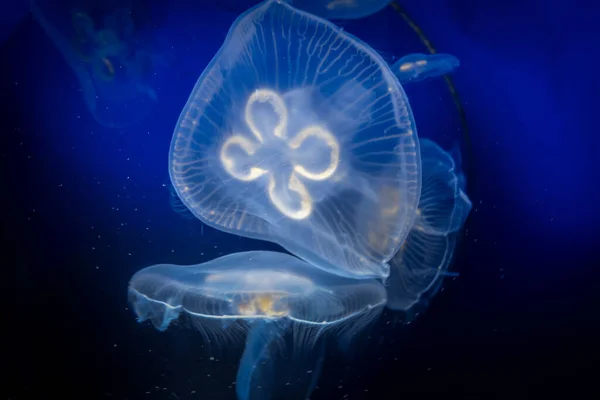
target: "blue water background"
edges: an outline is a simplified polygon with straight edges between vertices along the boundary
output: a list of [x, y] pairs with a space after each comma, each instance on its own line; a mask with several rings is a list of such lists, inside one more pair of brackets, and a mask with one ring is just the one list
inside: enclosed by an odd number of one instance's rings
[[[441, 396], [456, 398], [538, 398], [559, 392], [574, 396], [591, 386], [592, 370], [585, 369], [585, 360], [598, 355], [594, 347], [599, 331], [597, 317], [599, 268], [598, 231], [600, 224], [600, 139], [597, 133], [598, 57], [599, 31], [590, 2], [411, 0], [402, 4], [440, 50], [458, 56], [462, 65], [453, 77], [468, 119], [472, 150], [464, 156], [471, 172], [468, 190], [474, 206], [457, 258], [458, 279], [448, 282], [424, 316], [402, 330], [387, 313], [371, 334], [364, 337], [354, 359], [328, 359], [314, 399], [417, 399]], [[198, 76], [220, 45], [237, 11], [208, 4], [179, 1], [150, 3], [171, 46], [174, 63], [158, 80], [159, 107], [151, 117], [127, 129], [113, 130], [97, 125], [84, 106], [75, 77], [38, 24], [18, 4], [6, 4], [0, 32], [2, 117], [1, 174], [3, 265], [4, 344], [7, 348], [8, 384], [2, 384], [8, 398], [29, 398], [39, 393], [90, 398], [234, 399], [233, 379], [241, 348], [208, 353], [194, 331], [176, 328], [163, 334], [135, 323], [125, 297], [128, 279], [136, 270], [155, 263], [198, 263], [233, 251], [278, 247], [227, 235], [175, 214], [169, 204], [167, 153], [174, 124]], [[405, 38], [390, 21], [397, 17], [389, 9], [367, 21], [355, 34], [388, 39], [373, 44], [378, 50], [393, 53]], [[417, 120], [434, 122], [441, 109], [422, 107], [415, 110]]]

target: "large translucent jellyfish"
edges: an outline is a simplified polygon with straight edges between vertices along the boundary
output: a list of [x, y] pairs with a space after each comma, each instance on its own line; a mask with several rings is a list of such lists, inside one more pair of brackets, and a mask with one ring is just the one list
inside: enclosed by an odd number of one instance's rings
[[391, 0], [295, 0], [293, 4], [297, 7], [327, 19], [337, 19], [341, 20], [350, 19], [359, 19], [375, 13], [381, 10], [393, 1]]
[[[388, 260], [395, 254], [413, 224], [420, 192], [420, 162], [416, 129], [407, 98], [397, 79], [382, 58], [369, 46], [325, 20], [292, 7], [284, 1], [268, 0], [243, 14], [233, 24], [222, 47], [200, 77], [180, 117], [172, 140], [169, 166], [171, 179], [178, 195], [190, 211], [205, 223], [230, 233], [276, 242], [294, 254], [327, 271], [353, 277], [386, 277], [389, 272]], [[393, 218], [380, 219], [374, 228], [372, 221], [379, 216], [383, 190], [399, 200]], [[368, 236], [375, 228], [376, 236], [387, 238], [386, 244], [372, 244]]]
[[460, 66], [459, 59], [452, 55], [443, 53], [437, 53], [435, 54], [410, 54], [403, 57], [394, 63], [391, 67], [392, 70], [402, 84], [419, 81], [448, 74], [452, 72]]
[[465, 179], [452, 156], [430, 140], [421, 139], [421, 150], [423, 181], [421, 197], [414, 226], [397, 254], [390, 260], [391, 272], [386, 282], [388, 293], [387, 307], [396, 310], [408, 311], [416, 304], [427, 305], [426, 301], [438, 292], [443, 277], [449, 275], [447, 271], [452, 261], [458, 235], [464, 224], [472, 207], [471, 203], [464, 191]]
[[[140, 322], [148, 320], [159, 330], [165, 330], [175, 320], [182, 318], [200, 331], [207, 341], [222, 344], [239, 336], [240, 331], [249, 332], [237, 375], [236, 388], [239, 399], [295, 398], [306, 399], [316, 384], [324, 353], [325, 337], [328, 333], [334, 335], [341, 346], [345, 346], [352, 336], [363, 329], [379, 315], [386, 302], [386, 290], [379, 280], [347, 278], [331, 274], [288, 254], [264, 251], [252, 251], [227, 255], [203, 264], [188, 266], [161, 264], [142, 269], [131, 278], [129, 289], [129, 300]], [[288, 354], [293, 361], [285, 360]]]
[[[42, 27], [75, 73], [80, 83], [83, 97], [87, 107], [98, 123], [111, 128], [124, 127], [141, 120], [148, 115], [157, 101], [157, 95], [150, 82], [156, 65], [161, 63], [161, 58], [154, 55], [150, 46], [138, 35], [131, 17], [131, 10], [125, 7], [110, 10], [110, 12], [97, 12], [98, 10], [86, 10], [87, 2], [81, 2], [81, 7], [70, 8], [58, 2], [46, 0], [31, 0], [30, 5], [33, 16]], [[91, 16], [93, 11], [93, 15], [103, 15], [95, 20]]]

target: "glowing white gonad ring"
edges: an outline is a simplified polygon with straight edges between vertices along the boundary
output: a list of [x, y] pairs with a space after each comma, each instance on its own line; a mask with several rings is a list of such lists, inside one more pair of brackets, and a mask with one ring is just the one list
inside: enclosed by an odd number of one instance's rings
[[[266, 89], [261, 89], [253, 92], [248, 98], [244, 113], [245, 122], [252, 134], [253, 138], [246, 137], [241, 134], [233, 135], [226, 140], [221, 148], [220, 159], [225, 171], [234, 178], [244, 182], [254, 181], [264, 175], [270, 175], [266, 186], [270, 201], [277, 210], [289, 218], [299, 220], [307, 218], [313, 213], [313, 198], [301, 178], [313, 181], [324, 181], [333, 176], [339, 164], [340, 158], [340, 145], [332, 133], [322, 126], [318, 125], [311, 125], [303, 129], [291, 139], [287, 139], [288, 135], [288, 112], [283, 98], [276, 92]], [[232, 147], [237, 147], [251, 158], [262, 147], [275, 139], [284, 141], [290, 149], [295, 151], [300, 148], [306, 139], [313, 138], [324, 142], [329, 150], [329, 163], [325, 168], [315, 171], [297, 163], [292, 163], [293, 170], [285, 183], [277, 180], [272, 172], [256, 164], [249, 167], [238, 168], [237, 160], [230, 153]], [[279, 118], [277, 123], [271, 132], [261, 132], [254, 121], [253, 107], [257, 103], [269, 103]], [[292, 207], [278, 194], [277, 187], [282, 184], [286, 185], [288, 190], [295, 193], [299, 196], [299, 207]]]

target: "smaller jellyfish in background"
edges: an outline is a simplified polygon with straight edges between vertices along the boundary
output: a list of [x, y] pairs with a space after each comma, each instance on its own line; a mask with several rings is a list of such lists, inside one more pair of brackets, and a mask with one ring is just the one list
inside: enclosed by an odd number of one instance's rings
[[97, 122], [109, 128], [121, 128], [138, 122], [148, 116], [158, 100], [156, 92], [152, 86], [154, 72], [157, 67], [165, 64], [165, 58], [155, 53], [150, 41], [140, 29], [136, 29], [130, 8], [124, 7], [107, 10], [86, 9], [93, 4], [81, 0], [74, 8], [45, 0], [31, 0], [30, 5], [33, 15], [76, 74], [81, 86], [83, 97], [87, 107]]
[[401, 84], [420, 81], [448, 74], [452, 72], [458, 68], [460, 64], [459, 59], [452, 55], [440, 53], [434, 54], [408, 54], [392, 64], [391, 69], [398, 78]]
[[[389, 273], [388, 261], [406, 237], [415, 217], [420, 190], [420, 164], [417, 133], [408, 99], [386, 62], [371, 47], [325, 20], [295, 8], [283, 1], [268, 0], [241, 15], [233, 24], [223, 45], [199, 78], [182, 112], [173, 134], [169, 164], [170, 177], [179, 197], [191, 212], [203, 222], [225, 232], [274, 242], [319, 268], [344, 276], [385, 278]], [[393, 218], [382, 219], [374, 229], [369, 223], [380, 213], [382, 188], [402, 199]], [[371, 244], [366, 233], [377, 228], [379, 236], [390, 238], [384, 246]]]
[[158, 330], [165, 331], [173, 321], [183, 318], [200, 332], [206, 344], [215, 343], [223, 349], [241, 333], [248, 332], [245, 350], [241, 359], [236, 382], [236, 391], [240, 399], [296, 398], [305, 399], [315, 387], [323, 360], [326, 336], [333, 335], [337, 344], [345, 349], [356, 333], [361, 332], [379, 316], [386, 302], [386, 290], [379, 280], [346, 278], [326, 272], [288, 254], [265, 251], [252, 251], [230, 254], [202, 264], [187, 266], [163, 264], [142, 269], [131, 278], [128, 291], [129, 300], [139, 322], [149, 320]]
[[393, 1], [391, 0], [295, 0], [293, 3], [295, 7], [302, 9], [324, 18], [336, 20], [357, 19], [365, 17], [380, 11]]
[[453, 157], [432, 141], [421, 138], [421, 148], [423, 179], [422, 193], [415, 223], [408, 236], [398, 252], [390, 261], [391, 271], [386, 283], [388, 294], [387, 308], [407, 312], [407, 319], [420, 311], [412, 308], [417, 305], [422, 309], [427, 308], [427, 303], [438, 291], [444, 276], [457, 276], [447, 271], [452, 261], [459, 232], [464, 225], [472, 206], [471, 202], [464, 191], [466, 181]]

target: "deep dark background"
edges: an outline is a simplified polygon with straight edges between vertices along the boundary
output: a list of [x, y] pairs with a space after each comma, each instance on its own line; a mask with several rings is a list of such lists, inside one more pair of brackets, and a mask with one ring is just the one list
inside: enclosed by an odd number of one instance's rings
[[[401, 3], [440, 50], [454, 54], [462, 61], [454, 79], [466, 112], [472, 149], [463, 155], [470, 174], [468, 191], [474, 205], [454, 267], [461, 277], [447, 283], [424, 315], [405, 327], [391, 323], [395, 317], [386, 313], [349, 359], [338, 355], [327, 361], [314, 399], [420, 399], [424, 398], [505, 399], [598, 396], [598, 372], [600, 233], [600, 141], [598, 133], [599, 53], [598, 3], [591, 1], [525, 1], [409, 0]], [[211, 360], [194, 331], [176, 328], [160, 333], [136, 322], [126, 303], [127, 280], [136, 270], [158, 262], [199, 263], [225, 253], [270, 246], [224, 234], [174, 213], [169, 204], [167, 151], [175, 121], [202, 69], [219, 47], [242, 2], [147, 1], [147, 6], [171, 46], [171, 66], [156, 76], [160, 102], [153, 116], [127, 129], [113, 130], [96, 125], [81, 99], [78, 82], [44, 32], [21, 4], [6, 3], [0, 33], [0, 66], [1, 123], [0, 174], [2, 237], [2, 306], [8, 316], [2, 323], [2, 397], [13, 399], [63, 398], [176, 399], [231, 399], [239, 349], [227, 349]], [[389, 8], [354, 29], [378, 50], [393, 54], [406, 49], [425, 52]], [[449, 98], [428, 104], [414, 88], [418, 129], [454, 108]], [[446, 146], [462, 139], [463, 131], [447, 140]]]

